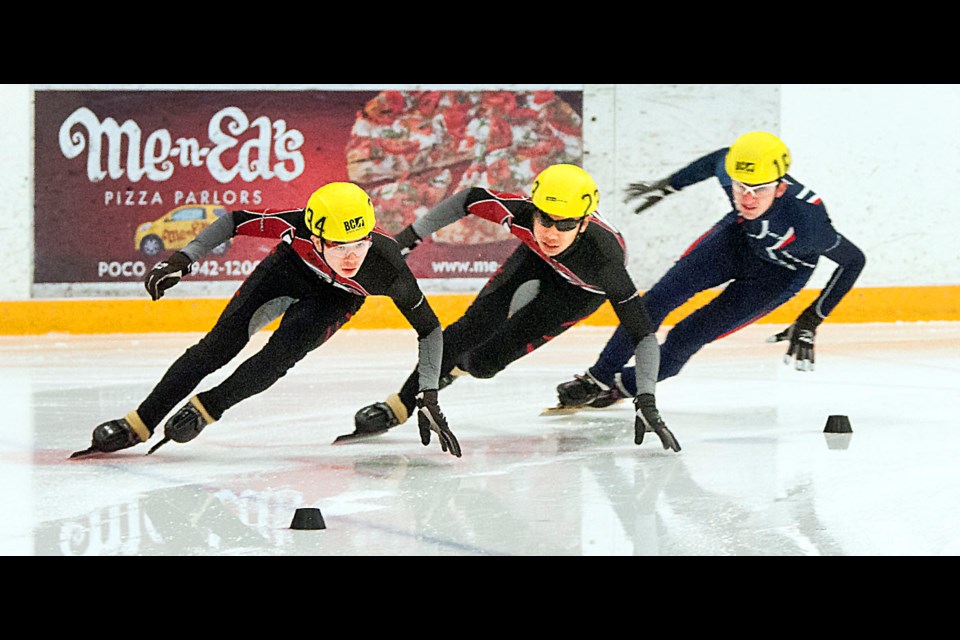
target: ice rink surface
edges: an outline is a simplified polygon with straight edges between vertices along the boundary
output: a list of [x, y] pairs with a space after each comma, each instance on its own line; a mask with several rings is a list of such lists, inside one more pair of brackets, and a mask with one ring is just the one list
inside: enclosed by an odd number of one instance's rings
[[[464, 450], [461, 459], [442, 452], [437, 442], [422, 446], [413, 419], [376, 440], [332, 446], [335, 436], [352, 431], [355, 411], [396, 391], [416, 362], [416, 339], [413, 331], [342, 330], [265, 392], [234, 407], [190, 443], [169, 443], [151, 456], [143, 455], [158, 439], [112, 454], [69, 461], [70, 452], [88, 447], [94, 426], [134, 409], [169, 366], [200, 334], [0, 337], [0, 395], [5, 413], [0, 438], [0, 479], [3, 483], [0, 552], [6, 556], [145, 555], [474, 555], [877, 556], [960, 555], [960, 323], [842, 325], [827, 323], [817, 332], [817, 371], [800, 373], [782, 364], [784, 345], [763, 342], [781, 326], [756, 324], [702, 350], [677, 377], [659, 384], [659, 408], [684, 449], [679, 453], [663, 450], [654, 433], [635, 446], [631, 403], [564, 417], [540, 417], [541, 409], [556, 402], [555, 386], [591, 365], [613, 328], [578, 327], [517, 362], [492, 380], [461, 378], [440, 394], [440, 404]], [[299, 507], [319, 507], [327, 528], [303, 531], [289, 528]], [[829, 415], [848, 415], [853, 434], [824, 434]], [[198, 392], [229, 375], [238, 360], [203, 382]], [[239, 357], [251, 354], [267, 337], [259, 334]]]

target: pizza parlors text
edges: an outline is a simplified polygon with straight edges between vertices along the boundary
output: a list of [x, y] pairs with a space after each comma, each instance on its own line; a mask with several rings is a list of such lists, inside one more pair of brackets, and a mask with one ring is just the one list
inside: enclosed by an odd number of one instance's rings
[[128, 189], [121, 191], [103, 191], [103, 205], [108, 206], [136, 206], [169, 205], [176, 206], [194, 204], [221, 204], [227, 206], [237, 206], [259, 205], [263, 203], [262, 190], [208, 190], [188, 191], [176, 190], [171, 194], [166, 194], [166, 199], [161, 191], [137, 190]]

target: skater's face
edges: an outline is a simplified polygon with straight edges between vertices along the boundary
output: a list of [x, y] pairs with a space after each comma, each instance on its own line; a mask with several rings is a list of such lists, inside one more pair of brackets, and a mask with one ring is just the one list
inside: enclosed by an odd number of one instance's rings
[[329, 242], [313, 235], [312, 240], [314, 245], [325, 261], [337, 275], [347, 278], [354, 278], [361, 267], [372, 244], [371, 236], [367, 236], [361, 240], [349, 243], [341, 243]]
[[775, 199], [783, 195], [787, 188], [787, 183], [779, 181], [757, 185], [747, 185], [737, 181], [732, 181], [732, 190], [735, 206], [740, 216], [748, 220], [756, 219], [768, 211]]
[[549, 215], [538, 209], [534, 217], [533, 229], [535, 238], [541, 250], [548, 256], [552, 257], [561, 253], [571, 246], [578, 234], [586, 230], [589, 223], [586, 217], [578, 218], [563, 218]]

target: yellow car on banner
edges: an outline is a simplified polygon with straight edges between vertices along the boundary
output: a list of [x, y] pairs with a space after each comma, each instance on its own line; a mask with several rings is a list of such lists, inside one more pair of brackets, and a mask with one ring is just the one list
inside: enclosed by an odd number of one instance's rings
[[[155, 220], [140, 225], [135, 234], [135, 248], [148, 256], [155, 256], [163, 252], [182, 249], [204, 229], [228, 211], [221, 205], [202, 204], [179, 206]], [[213, 249], [213, 253], [222, 254], [228, 249], [231, 243], [227, 242]]]

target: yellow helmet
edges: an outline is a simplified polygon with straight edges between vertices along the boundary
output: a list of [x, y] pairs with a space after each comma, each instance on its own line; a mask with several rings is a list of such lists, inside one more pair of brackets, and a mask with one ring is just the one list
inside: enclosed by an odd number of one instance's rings
[[776, 136], [768, 132], [756, 131], [740, 135], [730, 147], [725, 160], [725, 169], [733, 180], [752, 185], [772, 182], [783, 178], [789, 169], [791, 162], [789, 148]]
[[532, 201], [540, 210], [550, 215], [565, 218], [578, 218], [594, 213], [597, 209], [599, 201], [599, 190], [593, 178], [582, 168], [569, 164], [555, 164], [546, 168], [535, 178], [531, 190]]
[[305, 209], [305, 222], [310, 231], [315, 235], [332, 242], [354, 242], [368, 235], [373, 229], [376, 222], [373, 204], [367, 193], [355, 184], [347, 182], [331, 182], [317, 189], [310, 197]]

